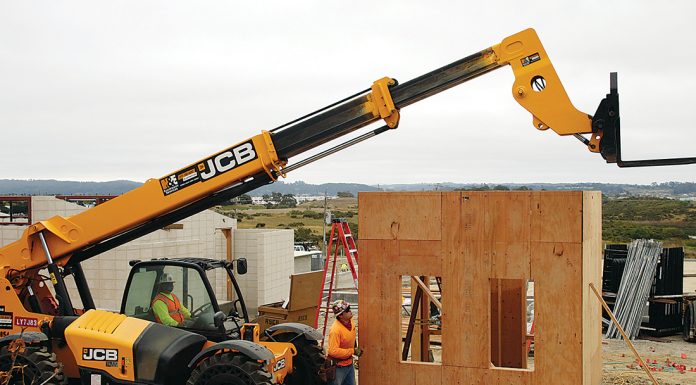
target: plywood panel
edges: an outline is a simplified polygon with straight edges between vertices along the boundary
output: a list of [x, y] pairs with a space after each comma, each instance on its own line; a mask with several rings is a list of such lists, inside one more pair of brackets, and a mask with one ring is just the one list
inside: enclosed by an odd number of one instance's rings
[[529, 279], [530, 275], [530, 265], [531, 255], [530, 242], [515, 241], [510, 243], [498, 242], [492, 242], [491, 247], [491, 278], [522, 279]]
[[442, 385], [483, 385], [496, 384], [492, 379], [493, 371], [488, 369], [470, 368], [444, 365], [443, 368], [443, 378]]
[[492, 277], [499, 278], [509, 278], [528, 279], [530, 272], [530, 248], [531, 224], [531, 192], [489, 192], [485, 223], [486, 239], [491, 241], [492, 257]]
[[488, 291], [488, 279], [490, 268], [481, 239], [483, 235], [483, 218], [485, 213], [486, 195], [482, 193], [447, 193], [442, 196], [443, 220], [442, 226], [443, 240], [442, 244], [443, 262], [443, 292], [442, 301], [444, 309], [442, 337], [443, 363], [449, 365], [485, 368], [490, 366]]
[[[528, 385], [535, 384], [533, 377], [533, 372], [524, 370], [506, 369], [492, 369], [492, 379], [494, 384], [507, 385], [507, 384], [522, 385]], [[547, 384], [566, 384], [565, 380], [558, 380]]]
[[485, 220], [486, 236], [495, 242], [507, 243], [512, 242], [528, 242], [530, 238], [530, 233], [531, 219], [530, 215], [531, 205], [531, 192], [487, 192], [488, 203]]
[[440, 228], [441, 218], [440, 193], [399, 193], [395, 195], [388, 193], [361, 193], [358, 200], [359, 208], [359, 239], [389, 239], [412, 240], [441, 240]]
[[583, 192], [583, 198], [583, 273], [583, 314], [589, 314], [583, 325], [583, 356], [587, 358], [584, 362], [583, 375], [583, 383], [589, 385], [599, 385], [601, 381], [602, 364], [601, 355], [602, 351], [601, 344], [601, 305], [589, 288], [592, 282], [596, 288], [601, 288], [602, 260], [602, 221], [592, 219], [602, 218], [601, 192]]
[[[541, 385], [563, 381], [564, 385], [599, 385], [601, 374], [599, 325], [600, 319], [585, 287], [588, 283], [601, 281], [598, 254], [601, 250], [601, 195], [576, 192], [459, 192], [418, 194], [384, 193], [360, 194], [360, 251], [362, 256], [360, 270], [360, 344], [366, 351], [361, 360], [360, 381], [364, 385], [398, 382], [402, 385], [450, 384]], [[399, 317], [400, 275], [422, 275], [441, 276], [443, 281], [442, 302], [442, 365], [400, 363], [401, 332]], [[517, 331], [511, 334], [502, 333], [497, 344], [502, 351], [515, 349], [517, 359], [521, 360], [524, 298], [522, 282], [491, 293], [490, 279], [534, 279], [536, 302], [536, 353], [534, 370], [499, 369], [491, 367], [491, 296], [500, 304], [500, 326]]]
[[442, 365], [436, 364], [430, 364], [426, 363], [424, 364], [413, 364], [412, 369], [415, 374], [415, 384], [442, 384]]
[[549, 242], [559, 242], [578, 243], [582, 241], [582, 192], [561, 192], [554, 191], [550, 192], [533, 192], [531, 195], [531, 210], [532, 216], [531, 221], [531, 232], [532, 241]]
[[537, 242], [532, 245], [532, 274], [535, 284], [535, 384], [555, 383], [560, 377], [569, 384], [581, 384], [583, 363], [581, 331], [583, 322], [582, 303], [582, 252], [580, 243], [545, 243]]
[[[385, 307], [386, 284], [384, 278], [386, 261], [396, 255], [398, 250], [396, 241], [372, 240], [360, 240], [359, 251], [362, 256], [360, 263], [358, 308], [359, 312], [358, 322], [359, 338], [359, 345], [364, 351], [361, 361], [359, 375], [361, 384], [379, 384], [387, 380], [384, 369], [393, 364], [388, 362], [386, 357], [388, 357], [386, 335], [386, 326], [396, 329], [401, 327], [395, 323], [390, 325], [386, 323], [384, 317]], [[373, 327], [377, 324], [384, 327]]]
[[422, 275], [437, 276], [442, 276], [441, 241], [401, 241], [397, 241], [398, 251], [394, 257], [388, 261], [391, 270], [402, 275], [413, 275], [418, 276]]

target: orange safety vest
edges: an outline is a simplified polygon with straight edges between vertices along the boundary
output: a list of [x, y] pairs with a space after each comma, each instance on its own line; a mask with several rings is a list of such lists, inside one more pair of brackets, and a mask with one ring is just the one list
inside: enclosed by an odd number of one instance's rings
[[[184, 316], [180, 309], [181, 309], [181, 305], [179, 300], [175, 294], [171, 293], [173, 301], [163, 294], [159, 292], [155, 297], [152, 302], [151, 307], [154, 307], [155, 302], [159, 300], [163, 301], [167, 305], [169, 314], [179, 325], [184, 321]], [[155, 313], [155, 318], [158, 323], [163, 323], [156, 314]]]
[[356, 340], [356, 329], [352, 319], [350, 329], [348, 328], [338, 320], [335, 320], [329, 332], [329, 345], [327, 355], [331, 358], [336, 361], [337, 366], [342, 367], [352, 365], [353, 361], [352, 357], [354, 353], [354, 348]]

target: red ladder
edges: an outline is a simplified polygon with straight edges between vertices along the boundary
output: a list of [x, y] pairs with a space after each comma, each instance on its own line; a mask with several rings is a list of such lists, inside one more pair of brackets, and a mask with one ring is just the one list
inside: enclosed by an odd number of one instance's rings
[[[326, 331], [329, 311], [331, 311], [331, 301], [336, 282], [336, 266], [341, 246], [351, 273], [355, 290], [357, 291], [358, 287], [358, 273], [357, 269], [358, 263], [358, 252], [356, 244], [348, 224], [344, 219], [334, 219], [332, 222], [331, 232], [327, 249], [327, 255], [325, 260], [324, 275], [318, 301], [318, 309], [315, 322], [315, 327], [318, 327], [318, 323], [321, 311], [324, 310], [324, 320], [322, 336], [326, 336]], [[322, 305], [329, 267], [331, 262], [331, 272], [328, 290], [328, 295], [326, 298], [325, 306]]]

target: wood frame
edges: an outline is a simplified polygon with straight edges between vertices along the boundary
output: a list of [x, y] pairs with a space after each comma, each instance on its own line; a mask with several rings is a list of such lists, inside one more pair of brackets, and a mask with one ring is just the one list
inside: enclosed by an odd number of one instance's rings
[[[360, 360], [360, 383], [364, 385], [395, 383], [402, 385], [451, 384], [501, 384], [538, 385], [556, 383], [562, 378], [565, 385], [599, 385], [601, 381], [601, 308], [590, 292], [589, 284], [601, 285], [601, 194], [597, 192], [525, 192], [434, 192], [412, 193], [359, 193], [359, 232], [361, 260], [359, 308], [359, 344], [365, 353]], [[401, 361], [401, 276], [442, 276], [442, 364]], [[491, 282], [497, 279], [504, 283], [535, 281], [535, 361], [533, 370], [498, 368], [491, 364], [492, 353], [498, 348], [503, 360], [519, 359], [524, 352], [525, 330], [502, 337], [494, 349], [491, 339], [492, 313], [518, 307], [521, 285], [504, 288], [492, 295], [504, 305], [493, 311]]]

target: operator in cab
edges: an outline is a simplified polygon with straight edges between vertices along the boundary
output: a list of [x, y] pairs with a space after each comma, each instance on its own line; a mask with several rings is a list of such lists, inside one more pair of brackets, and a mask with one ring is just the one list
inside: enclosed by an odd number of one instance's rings
[[155, 318], [156, 322], [169, 326], [183, 326], [184, 321], [191, 318], [191, 314], [189, 310], [181, 304], [178, 298], [173, 292], [174, 285], [175, 281], [172, 275], [168, 273], [163, 273], [160, 278], [158, 285], [158, 293], [154, 298], [151, 305]]

